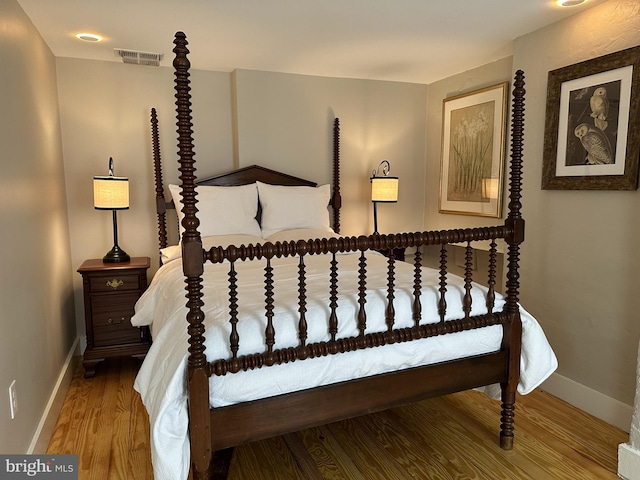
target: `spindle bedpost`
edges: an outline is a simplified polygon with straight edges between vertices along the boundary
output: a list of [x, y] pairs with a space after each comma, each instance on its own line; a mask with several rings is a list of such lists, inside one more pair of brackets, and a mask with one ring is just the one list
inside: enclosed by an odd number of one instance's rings
[[166, 201], [164, 195], [164, 190], [162, 176], [161, 159], [159, 138], [157, 113], [155, 108], [151, 108], [151, 126], [152, 144], [154, 164], [154, 172], [156, 199], [156, 204], [158, 228], [158, 233], [159, 249], [166, 248], [168, 243], [167, 237], [166, 218]]
[[189, 432], [191, 437], [199, 440], [191, 442], [191, 459], [194, 480], [209, 480], [212, 456], [210, 424], [209, 385], [208, 365], [205, 353], [205, 340], [204, 315], [201, 308], [203, 264], [204, 257], [201, 238], [198, 230], [199, 222], [197, 217], [194, 156], [192, 137], [192, 122], [189, 71], [190, 63], [187, 57], [188, 51], [185, 33], [177, 32], [175, 38], [174, 58], [175, 78], [179, 166], [183, 209], [182, 259], [188, 300], [186, 305], [188, 309], [187, 317], [189, 338], [188, 381]]
[[524, 126], [524, 75], [521, 69], [515, 73], [513, 95], [510, 176], [510, 197], [508, 217], [505, 221], [506, 233], [505, 240], [508, 246], [508, 258], [505, 311], [509, 317], [509, 321], [504, 325], [503, 348], [508, 350], [509, 360], [507, 382], [501, 383], [502, 393], [502, 402], [500, 444], [503, 449], [512, 449], [514, 437], [514, 421], [516, 390], [520, 375], [520, 362], [522, 327], [518, 303], [519, 285], [519, 246], [524, 240], [524, 220], [521, 214], [522, 164], [522, 157]]
[[331, 203], [333, 208], [333, 228], [336, 233], [340, 234], [340, 213], [341, 205], [340, 182], [340, 131], [339, 118], [335, 118], [334, 122], [333, 137], [333, 186], [332, 199]]

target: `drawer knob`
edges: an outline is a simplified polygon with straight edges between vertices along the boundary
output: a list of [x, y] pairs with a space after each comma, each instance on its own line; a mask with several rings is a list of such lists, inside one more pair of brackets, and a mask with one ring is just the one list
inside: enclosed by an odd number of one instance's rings
[[118, 320], [114, 320], [111, 318], [109, 318], [107, 322], [111, 325], [117, 325], [121, 324], [125, 322], [125, 318], [123, 317], [122, 317]]
[[107, 280], [106, 285], [108, 286], [115, 290], [119, 287], [124, 285], [124, 282], [121, 280], [117, 279]]

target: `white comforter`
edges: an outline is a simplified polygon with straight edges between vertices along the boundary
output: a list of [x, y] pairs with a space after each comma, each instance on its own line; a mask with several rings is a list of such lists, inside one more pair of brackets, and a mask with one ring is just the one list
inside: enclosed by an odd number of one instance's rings
[[[154, 341], [135, 381], [135, 388], [141, 395], [150, 417], [152, 458], [156, 480], [187, 479], [189, 467], [188, 419], [186, 391], [187, 337], [184, 280], [181, 261], [176, 259], [163, 266], [156, 274], [150, 286], [137, 304], [133, 325], [151, 325]], [[210, 381], [210, 404], [217, 407], [380, 373], [496, 351], [500, 347], [502, 327], [498, 325], [444, 336], [308, 360], [220, 377], [213, 376]], [[264, 261], [237, 262], [240, 348], [239, 355], [264, 351]], [[210, 361], [230, 357], [229, 334], [228, 263], [206, 264], [204, 278], [206, 341], [206, 353]], [[273, 259], [275, 287], [274, 325], [276, 334], [276, 349], [297, 345], [298, 258]], [[534, 389], [556, 369], [557, 361], [538, 322], [522, 309], [523, 341], [519, 392], [525, 394]], [[328, 265], [331, 256], [306, 256], [308, 343], [328, 340], [329, 292]], [[339, 255], [339, 337], [357, 336], [356, 320], [359, 253]], [[368, 332], [385, 331], [384, 312], [386, 301], [386, 258], [377, 254], [368, 254], [367, 305]], [[395, 295], [396, 327], [412, 326], [413, 265], [396, 261], [396, 290]], [[422, 310], [425, 323], [437, 321], [438, 271], [423, 268]], [[447, 319], [460, 318], [463, 282], [459, 277], [449, 277], [447, 296]], [[473, 315], [486, 313], [484, 294], [487, 289], [473, 284]], [[500, 310], [505, 301], [498, 296], [494, 310]], [[499, 390], [494, 388], [489, 394], [495, 396]]]

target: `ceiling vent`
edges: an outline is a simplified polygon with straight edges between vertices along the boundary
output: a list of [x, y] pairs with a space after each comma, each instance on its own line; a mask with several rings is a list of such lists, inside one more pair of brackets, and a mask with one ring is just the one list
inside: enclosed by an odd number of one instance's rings
[[121, 49], [114, 49], [115, 55], [121, 57], [124, 63], [141, 65], [154, 66], [159, 66], [162, 58], [162, 53], [144, 52], [131, 50]]

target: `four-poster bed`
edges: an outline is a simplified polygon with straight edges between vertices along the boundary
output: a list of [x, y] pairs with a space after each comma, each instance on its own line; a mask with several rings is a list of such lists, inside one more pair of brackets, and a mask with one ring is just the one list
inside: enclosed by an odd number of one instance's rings
[[[516, 73], [513, 102], [509, 214], [503, 225], [481, 228], [352, 237], [340, 237], [339, 122], [334, 123], [334, 176], [331, 188], [255, 165], [197, 182], [192, 135], [188, 50], [185, 35], [178, 31], [174, 42], [180, 186], [169, 187], [181, 220], [181, 246], [167, 246], [165, 207], [155, 110], [152, 117], [159, 237], [163, 265], [136, 308], [135, 325], [151, 324], [154, 342], [135, 382], [150, 416], [156, 479], [184, 477], [190, 461], [193, 479], [225, 478], [233, 446], [461, 390], [498, 385], [502, 404], [499, 445], [508, 450], [513, 446], [515, 391], [529, 392], [554, 370], [557, 362], [537, 322], [518, 305], [519, 247], [524, 238], [524, 221], [520, 213], [524, 87], [522, 72]], [[490, 242], [486, 288], [473, 281], [472, 254], [474, 243]], [[447, 244], [465, 243], [467, 255], [464, 279], [448, 274]], [[497, 240], [507, 242], [506, 295], [496, 292]], [[441, 245], [440, 264], [436, 270], [422, 267], [421, 247]], [[411, 264], [377, 253], [398, 248], [407, 248], [413, 254]], [[330, 202], [333, 214], [330, 223], [327, 206]]]

